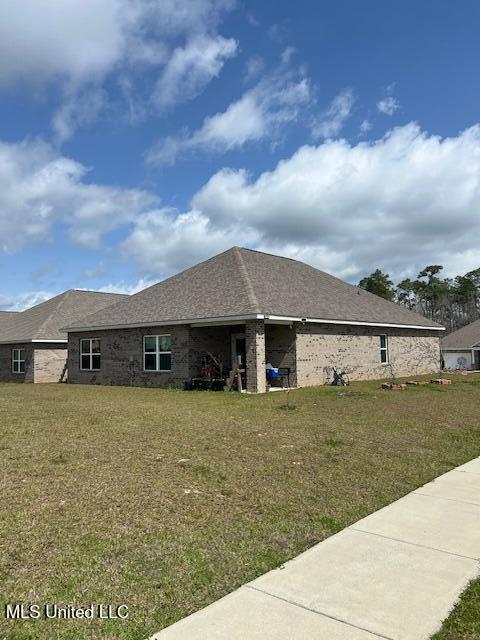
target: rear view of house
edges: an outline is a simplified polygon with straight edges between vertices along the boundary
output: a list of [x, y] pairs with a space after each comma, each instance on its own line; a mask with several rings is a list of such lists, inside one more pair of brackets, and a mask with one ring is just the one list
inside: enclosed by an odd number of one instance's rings
[[445, 368], [456, 370], [480, 370], [480, 320], [477, 320], [455, 331], [444, 337], [441, 341], [441, 350]]
[[200, 374], [204, 355], [211, 354], [227, 369], [240, 358], [246, 370], [246, 390], [252, 392], [266, 391], [266, 365], [287, 370], [290, 386], [305, 386], [323, 384], [332, 366], [347, 370], [352, 380], [437, 372], [440, 364], [439, 334], [443, 328], [420, 315], [351, 285], [301, 262], [244, 248], [235, 247], [68, 326], [68, 360], [69, 382], [150, 386], [182, 386], [184, 381]]
[[128, 296], [114, 294], [75, 290], [69, 290], [57, 296], [21, 312], [0, 312], [0, 381], [31, 382], [58, 382], [65, 379], [67, 359], [67, 334], [61, 329], [64, 325], [111, 305]]

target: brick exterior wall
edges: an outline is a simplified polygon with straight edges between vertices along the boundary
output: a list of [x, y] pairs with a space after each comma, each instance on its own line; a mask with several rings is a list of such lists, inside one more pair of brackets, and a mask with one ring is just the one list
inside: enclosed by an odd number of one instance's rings
[[[21, 382], [26, 383], [59, 382], [67, 361], [67, 347], [61, 343], [49, 343], [39, 344], [26, 343], [24, 344], [10, 344], [0, 345], [0, 381]], [[12, 350], [18, 348], [25, 349], [25, 373], [13, 373], [12, 368]]]
[[[397, 377], [436, 372], [440, 369], [440, 350], [438, 333], [429, 331], [370, 327], [310, 324], [303, 325], [299, 323], [296, 327], [297, 375], [297, 386], [308, 386], [324, 384], [329, 374], [329, 369], [333, 366], [347, 372], [352, 380], [389, 378], [393, 375]], [[380, 333], [388, 335], [389, 365], [380, 363], [380, 352], [379, 337]]]
[[246, 351], [246, 391], [253, 393], [261, 393], [266, 391], [266, 382], [265, 367], [266, 363], [265, 340], [265, 326], [263, 320], [256, 320], [252, 321], [247, 321], [245, 325]]
[[[228, 366], [231, 361], [231, 334], [245, 331], [246, 341], [247, 391], [262, 392], [266, 390], [265, 366], [268, 361], [275, 367], [289, 367], [291, 371], [291, 385], [306, 386], [324, 384], [333, 366], [347, 371], [351, 379], [379, 379], [391, 377], [392, 373], [398, 377], [438, 371], [440, 359], [439, 338], [435, 333], [428, 331], [400, 329], [382, 329], [365, 327], [295, 323], [292, 328], [285, 325], [264, 325], [264, 321], [248, 321], [243, 325], [212, 327], [193, 327], [182, 325], [74, 333], [69, 335], [68, 364], [68, 381], [74, 383], [160, 387], [181, 386], [185, 380], [199, 373], [202, 355], [210, 351]], [[172, 370], [168, 372], [143, 372], [143, 336], [170, 333], [172, 337]], [[101, 338], [101, 371], [81, 371], [79, 364], [80, 338]], [[380, 333], [388, 334], [389, 364], [384, 366], [380, 361]]]
[[[75, 383], [155, 387], [183, 386], [183, 382], [189, 377], [189, 327], [185, 325], [166, 326], [96, 331], [69, 334], [68, 351], [68, 383]], [[143, 336], [148, 335], [160, 335], [171, 334], [172, 364], [172, 370], [167, 372], [143, 371]], [[85, 371], [80, 369], [80, 338], [99, 338], [101, 342], [101, 369], [97, 371]]]
[[[34, 349], [32, 344], [24, 344], [17, 343], [13, 344], [4, 344], [0, 345], [0, 382], [10, 382], [33, 383], [34, 379]], [[16, 348], [23, 349], [25, 350], [25, 373], [13, 373], [12, 368], [12, 350]]]

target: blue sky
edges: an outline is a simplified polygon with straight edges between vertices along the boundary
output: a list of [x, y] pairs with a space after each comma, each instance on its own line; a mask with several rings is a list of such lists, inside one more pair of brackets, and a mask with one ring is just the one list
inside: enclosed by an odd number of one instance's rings
[[448, 276], [480, 267], [478, 244], [480, 220], [480, 143], [479, 114], [480, 6], [477, 2], [341, 1], [255, 2], [227, 0], [26, 0], [22, 3], [3, 0], [0, 13], [0, 308], [21, 308], [71, 287], [131, 292], [236, 244], [299, 258], [353, 282], [380, 266], [396, 279], [414, 274], [427, 263], [443, 263]]

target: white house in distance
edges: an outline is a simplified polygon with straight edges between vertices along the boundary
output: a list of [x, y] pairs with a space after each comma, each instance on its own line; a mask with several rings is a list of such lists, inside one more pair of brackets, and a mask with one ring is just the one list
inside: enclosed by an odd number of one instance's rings
[[441, 341], [441, 349], [444, 362], [445, 368], [449, 369], [474, 370], [480, 370], [480, 319], [479, 319], [455, 331], [444, 337]]

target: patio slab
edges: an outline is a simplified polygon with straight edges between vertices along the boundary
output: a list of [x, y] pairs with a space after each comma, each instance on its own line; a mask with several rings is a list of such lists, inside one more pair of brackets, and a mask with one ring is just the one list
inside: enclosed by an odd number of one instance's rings
[[346, 529], [286, 564], [284, 568], [271, 571], [250, 584], [262, 591], [385, 637], [397, 640], [415, 640], [428, 638], [438, 627], [463, 589], [478, 573], [478, 561], [350, 529]]
[[351, 529], [370, 533], [459, 555], [476, 559], [480, 559], [480, 505], [437, 497], [412, 493], [352, 525]]
[[441, 476], [429, 483], [419, 488], [414, 493], [446, 498], [452, 500], [462, 501], [480, 505], [480, 474], [466, 472], [453, 470]]

